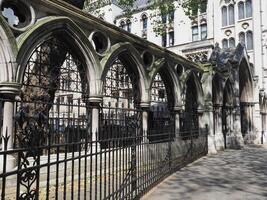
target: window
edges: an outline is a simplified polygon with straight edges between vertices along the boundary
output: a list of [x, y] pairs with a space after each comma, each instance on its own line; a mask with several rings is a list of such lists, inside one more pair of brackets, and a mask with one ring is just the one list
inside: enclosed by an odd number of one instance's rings
[[166, 15], [162, 15], [162, 23], [165, 24], [167, 23], [167, 16]]
[[167, 46], [167, 37], [166, 39], [167, 35], [168, 34], [164, 33], [162, 35], [162, 46], [165, 47]]
[[246, 16], [247, 18], [252, 17], [252, 4], [251, 0], [247, 0], [246, 3]]
[[253, 33], [250, 31], [249, 30], [246, 34], [246, 41], [247, 39], [246, 43], [248, 43], [246, 45], [248, 50], [252, 50], [253, 48]]
[[224, 6], [222, 8], [222, 26], [227, 26], [227, 8], [228, 7]]
[[239, 13], [238, 12], [239, 19], [244, 19], [245, 17], [244, 4], [245, 3], [241, 1], [241, 2], [238, 3], [238, 11]]
[[223, 39], [222, 41], [222, 45], [223, 49], [229, 48], [228, 47], [228, 40], [227, 39]]
[[207, 0], [204, 0], [200, 2], [200, 13], [205, 13], [207, 10]]
[[173, 46], [174, 44], [174, 32], [172, 31], [173, 32], [169, 32], [169, 46]]
[[239, 41], [240, 43], [245, 45], [245, 33], [243, 32], [242, 31], [239, 35]]
[[192, 41], [197, 41], [199, 37], [198, 34], [199, 36], [198, 27], [199, 26], [193, 26], [192, 29]]
[[247, 50], [253, 50], [253, 32], [251, 31], [247, 31], [246, 33], [242, 32], [239, 34], [239, 39], [240, 43], [241, 43], [246, 46]]
[[147, 25], [148, 19], [146, 15], [144, 13], [142, 16], [142, 23], [143, 29], [147, 29]]
[[230, 48], [234, 48], [235, 46], [235, 39], [234, 38], [230, 38], [229, 41], [229, 46]]
[[238, 9], [239, 15], [238, 13], [239, 19], [249, 18], [252, 17], [252, 4], [251, 0], [246, 0], [245, 3], [242, 1], [241, 0], [238, 4]]
[[169, 21], [170, 23], [174, 21], [174, 11], [172, 11], [169, 16]]
[[203, 40], [207, 39], [207, 24], [202, 24], [201, 27], [201, 40]]
[[129, 32], [131, 32], [131, 21], [129, 20], [127, 20], [126, 26], [126, 30]]
[[229, 5], [228, 10], [229, 8], [229, 25], [233, 25], [235, 22], [235, 16], [234, 5], [230, 4], [232, 5]]
[[125, 29], [125, 22], [123, 21], [121, 21], [119, 27], [123, 29]]

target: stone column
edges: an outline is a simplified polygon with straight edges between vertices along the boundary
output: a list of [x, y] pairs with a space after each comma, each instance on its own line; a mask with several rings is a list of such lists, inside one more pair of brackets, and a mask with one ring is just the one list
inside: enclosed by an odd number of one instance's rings
[[92, 151], [93, 153], [98, 152], [99, 152], [100, 148], [99, 139], [99, 131], [100, 121], [99, 123], [100, 114], [99, 116], [100, 110], [100, 103], [102, 102], [102, 98], [91, 98], [90, 97], [89, 102], [91, 109], [91, 129]]
[[222, 129], [222, 105], [215, 105], [214, 110], [214, 130], [215, 144], [216, 150], [223, 150], [225, 148], [224, 145], [224, 137]]
[[[3, 111], [3, 126], [1, 136], [4, 136], [5, 140], [2, 140], [2, 150], [12, 150], [14, 147], [14, 129], [13, 131], [14, 125], [14, 108], [15, 98], [18, 93], [19, 93], [20, 89], [20, 85], [15, 83], [3, 83], [5, 84], [0, 84], [0, 98], [2, 98], [4, 102]], [[13, 155], [11, 154], [7, 154], [6, 162], [6, 171], [12, 170], [16, 165], [16, 161]], [[3, 168], [3, 156], [0, 156], [0, 173], [2, 172]]]
[[239, 149], [243, 147], [244, 146], [244, 142], [243, 137], [241, 131], [241, 121], [240, 106], [238, 105], [239, 106], [235, 106], [233, 112], [233, 134], [231, 136], [231, 140], [229, 146], [230, 148]]
[[175, 138], [177, 139], [180, 135], [180, 125], [181, 127], [180, 122], [180, 116], [182, 112], [182, 107], [174, 107], [174, 112], [175, 128]]
[[148, 117], [149, 113], [150, 105], [149, 103], [142, 103], [140, 106], [142, 110], [142, 128], [143, 136], [142, 141], [144, 142], [148, 141]]

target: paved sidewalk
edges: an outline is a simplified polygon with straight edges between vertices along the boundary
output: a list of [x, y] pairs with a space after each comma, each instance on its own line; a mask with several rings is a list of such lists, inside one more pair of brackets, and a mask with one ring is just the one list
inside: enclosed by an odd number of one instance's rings
[[242, 150], [227, 150], [216, 155], [208, 156], [203, 158], [175, 173], [147, 194], [142, 200], [267, 200], [267, 148], [259, 147], [247, 147]]

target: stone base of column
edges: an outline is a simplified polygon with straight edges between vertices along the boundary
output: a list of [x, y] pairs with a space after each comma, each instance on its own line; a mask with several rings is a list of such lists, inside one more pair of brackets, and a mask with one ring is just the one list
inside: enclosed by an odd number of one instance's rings
[[245, 135], [244, 139], [244, 143], [247, 144], [261, 144], [261, 137], [262, 137], [260, 132], [258, 131], [254, 131], [256, 132], [249, 132], [249, 133]]
[[226, 148], [233, 149], [243, 149], [244, 147], [244, 140], [241, 133], [234, 133], [226, 137]]
[[208, 154], [217, 154], [217, 151], [215, 147], [215, 139], [214, 135], [210, 136], [212, 135], [208, 135]]
[[216, 133], [215, 136], [215, 146], [217, 151], [221, 151], [225, 149], [225, 145], [223, 133]]
[[[11, 155], [7, 155], [6, 160], [6, 172], [13, 170], [17, 165], [17, 163], [15, 157]], [[0, 173], [3, 173], [3, 169], [4, 157], [3, 155], [0, 155]]]

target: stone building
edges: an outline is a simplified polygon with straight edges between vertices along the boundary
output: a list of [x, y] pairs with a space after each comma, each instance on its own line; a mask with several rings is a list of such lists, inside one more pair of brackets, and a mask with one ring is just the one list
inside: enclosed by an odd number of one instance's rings
[[[236, 1], [228, 0], [213, 0], [203, 1], [200, 6], [199, 10], [195, 10], [195, 17], [190, 18], [186, 16], [184, 10], [178, 6], [175, 11], [167, 16], [161, 16], [154, 10], [150, 10], [148, 1], [139, 0], [135, 4], [135, 10], [131, 18], [125, 17], [123, 8], [120, 8], [115, 0], [96, 14], [100, 14], [102, 19], [115, 24], [125, 30], [166, 48], [193, 61], [201, 63], [207, 63], [213, 53], [220, 51], [224, 61], [228, 60], [229, 53], [242, 48], [237, 46], [240, 42], [243, 46], [248, 64], [250, 91], [251, 96], [241, 102], [241, 113], [245, 113], [246, 117], [242, 117], [242, 135], [250, 135], [249, 132], [255, 134], [245, 140], [251, 142], [258, 138], [256, 143], [265, 142], [265, 137], [266, 111], [264, 106], [266, 97], [266, 68], [267, 64], [266, 39], [266, 32], [267, 26], [265, 18], [267, 11], [267, 2], [260, 0], [240, 0]], [[165, 23], [166, 31], [164, 27], [165, 34], [161, 35], [153, 31], [158, 21]], [[214, 77], [220, 76], [225, 83], [230, 74], [222, 76], [217, 73]], [[216, 102], [217, 106], [221, 107], [224, 103]], [[234, 129], [232, 128], [226, 128], [224, 124], [222, 129]], [[221, 128], [215, 132], [222, 132]], [[248, 126], [246, 121], [250, 121]], [[214, 78], [214, 82], [218, 81]], [[214, 87], [219, 87], [215, 84]], [[220, 46], [221, 50], [218, 50]]]
[[[81, 10], [84, 1], [36, 0], [2, 0], [0, 4], [1, 9], [0, 22], [0, 124], [1, 128], [0, 175], [1, 197], [13, 199], [38, 199], [40, 195], [45, 195], [44, 199], [56, 198], [75, 199], [81, 196], [85, 199], [137, 199], [154, 185], [176, 170], [208, 153], [214, 153], [225, 148], [241, 148], [246, 143], [265, 143], [266, 119], [266, 101], [264, 75], [265, 50], [259, 40], [259, 33], [258, 24], [257, 14], [264, 15], [264, 12], [255, 12], [267, 7], [262, 1], [247, 2], [232, 5], [230, 0], [208, 4], [207, 9], [217, 8], [227, 15], [227, 20], [222, 20], [228, 27], [223, 27], [210, 21], [210, 12], [200, 13], [193, 23], [187, 19], [189, 26], [179, 29], [176, 23], [180, 10], [165, 19], [174, 18], [174, 23], [168, 29], [167, 39], [149, 35], [154, 34], [142, 2], [140, 0], [140, 12], [133, 14], [137, 17], [136, 24], [125, 21], [125, 27], [121, 22], [123, 16], [116, 16], [107, 7], [106, 18], [117, 22], [124, 30], [89, 14]], [[249, 16], [245, 19], [235, 20], [231, 9], [237, 9], [238, 4], [241, 10], [238, 17]], [[203, 35], [198, 37], [195, 25], [196, 21]], [[195, 34], [187, 38], [181, 36], [187, 31]], [[173, 45], [169, 49], [159, 46], [162, 42], [168, 46]], [[245, 29], [241, 34], [237, 33], [238, 28]], [[238, 43], [237, 35], [245, 39]], [[242, 5], [248, 8], [242, 14]], [[140, 37], [130, 33], [136, 31]], [[121, 9], [114, 3], [116, 10]], [[191, 42], [199, 38], [204, 40]], [[225, 48], [220, 48], [222, 41]], [[140, 30], [133, 27], [140, 26]]]

